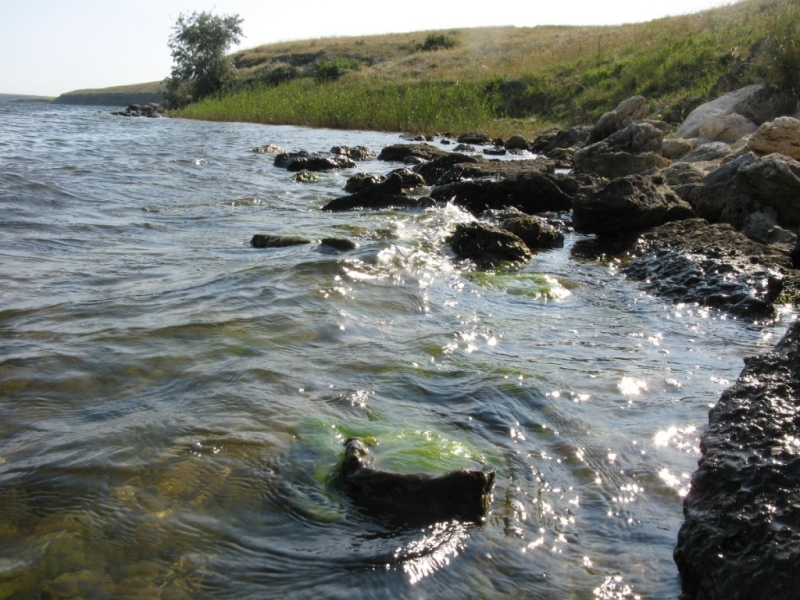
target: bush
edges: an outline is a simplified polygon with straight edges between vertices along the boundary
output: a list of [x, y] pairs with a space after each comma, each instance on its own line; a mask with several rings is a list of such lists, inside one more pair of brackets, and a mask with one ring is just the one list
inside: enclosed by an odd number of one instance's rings
[[424, 51], [433, 51], [452, 48], [459, 43], [456, 39], [444, 34], [431, 34], [426, 38], [425, 42], [421, 45], [420, 49]]
[[361, 67], [362, 61], [358, 59], [344, 56], [338, 56], [333, 58], [320, 61], [317, 65], [314, 76], [317, 81], [333, 81], [338, 79], [350, 71], [357, 70]]

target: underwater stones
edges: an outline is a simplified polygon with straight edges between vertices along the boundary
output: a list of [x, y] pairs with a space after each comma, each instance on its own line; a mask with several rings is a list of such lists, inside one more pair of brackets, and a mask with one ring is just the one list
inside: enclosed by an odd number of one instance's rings
[[680, 573], [684, 598], [688, 600], [718, 600], [764, 598], [783, 600], [800, 598], [800, 530], [800, 507], [796, 492], [800, 485], [800, 455], [797, 441], [800, 436], [800, 323], [796, 321], [772, 351], [745, 360], [745, 366], [736, 383], [725, 391], [709, 414], [709, 425], [701, 438], [701, 458], [684, 502], [684, 521], [679, 532], [674, 557]]
[[325, 247], [340, 252], [344, 252], [357, 249], [357, 244], [351, 240], [344, 238], [327, 237], [320, 240], [320, 244]]
[[495, 469], [482, 471], [470, 469], [460, 469], [440, 475], [395, 473], [374, 468], [374, 459], [365, 443], [355, 437], [346, 440], [344, 458], [334, 476], [334, 480], [352, 502], [367, 513], [387, 522], [419, 525], [454, 520], [478, 523], [485, 517], [495, 476]]
[[495, 226], [479, 223], [457, 224], [455, 231], [447, 240], [454, 252], [459, 258], [472, 260], [479, 264], [491, 264], [509, 261], [513, 262], [526, 261], [534, 257], [523, 240], [515, 234]]
[[291, 179], [293, 182], [300, 183], [314, 183], [319, 181], [319, 176], [315, 173], [314, 173], [305, 169], [294, 174]]
[[576, 196], [573, 205], [573, 221], [576, 230], [584, 233], [611, 234], [639, 231], [673, 220], [677, 220], [691, 217], [693, 212], [689, 204], [681, 199], [666, 183], [661, 176], [631, 175], [614, 179], [585, 190]]

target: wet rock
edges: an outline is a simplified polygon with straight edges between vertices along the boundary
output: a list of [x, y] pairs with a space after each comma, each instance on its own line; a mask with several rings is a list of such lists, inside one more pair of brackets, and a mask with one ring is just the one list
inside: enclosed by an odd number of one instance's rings
[[326, 211], [341, 211], [365, 209], [377, 210], [382, 209], [427, 208], [435, 205], [434, 200], [423, 198], [416, 198], [406, 195], [407, 192], [425, 184], [423, 177], [410, 169], [399, 169], [390, 173], [385, 180], [377, 184], [365, 187], [349, 196], [337, 198], [327, 203], [321, 210]]
[[284, 168], [291, 172], [296, 172], [304, 170], [313, 171], [327, 171], [352, 168], [356, 168], [356, 163], [347, 156], [322, 153], [316, 153], [310, 154], [304, 151], [302, 152], [287, 154], [277, 154], [273, 165]]
[[762, 124], [748, 140], [746, 148], [760, 155], [779, 153], [790, 157], [796, 160], [800, 160], [800, 120], [789, 117], [782, 117], [770, 122]]
[[649, 109], [645, 98], [641, 96], [635, 96], [622, 102], [613, 110], [603, 114], [593, 127], [587, 141], [587, 146], [604, 140], [613, 134], [626, 128], [632, 124], [642, 120], [648, 115]]
[[592, 126], [578, 126], [562, 130], [541, 135], [531, 144], [530, 151], [536, 153], [548, 155], [557, 149], [578, 148], [585, 146], [593, 128]]
[[340, 252], [344, 252], [354, 250], [358, 248], [358, 245], [354, 242], [345, 238], [338, 238], [328, 237], [322, 239], [320, 242], [323, 246]]
[[557, 248], [563, 247], [564, 241], [564, 236], [557, 228], [538, 218], [522, 214], [513, 214], [500, 218], [499, 227], [518, 236], [530, 250]]
[[164, 108], [161, 104], [155, 103], [149, 103], [143, 107], [139, 104], [131, 104], [123, 111], [113, 111], [111, 115], [130, 117], [149, 117], [154, 118], [163, 116], [164, 112]]
[[800, 454], [796, 445], [800, 434], [800, 323], [795, 321], [773, 351], [745, 360], [745, 367], [735, 384], [724, 392], [709, 414], [709, 425], [701, 438], [701, 458], [684, 502], [684, 521], [679, 532], [674, 557], [680, 573], [684, 598], [688, 600], [718, 600], [764, 598], [783, 600], [800, 598], [800, 531], [796, 526], [800, 521], [800, 507], [796, 495], [800, 480]]
[[334, 155], [344, 156], [354, 161], [363, 161], [368, 160], [377, 156], [377, 153], [372, 151], [364, 146], [357, 146], [353, 147], [343, 146], [335, 146], [331, 148], [330, 153]]
[[575, 168], [582, 172], [595, 174], [604, 177], [612, 178], [641, 173], [650, 169], [668, 167], [669, 161], [659, 154], [664, 134], [650, 123], [636, 123], [612, 134], [602, 141], [587, 146], [577, 151], [574, 155]]
[[[471, 179], [487, 177], [513, 179], [524, 175], [537, 174], [554, 174], [556, 166], [554, 161], [540, 158], [535, 160], [509, 161], [490, 160], [482, 156], [475, 156], [468, 160], [459, 161], [446, 171], [432, 185], [443, 185]], [[566, 181], [576, 181], [575, 176], [557, 178]], [[414, 170], [421, 171], [423, 167], [418, 167]], [[576, 183], [575, 189], [580, 184]]]
[[252, 153], [257, 153], [280, 154], [286, 152], [280, 146], [273, 144], [268, 144], [266, 145], [259, 146], [250, 150]]
[[255, 248], [278, 248], [299, 245], [310, 244], [312, 240], [297, 236], [285, 236], [266, 234], [255, 234], [251, 240], [251, 246]]
[[319, 181], [319, 176], [315, 173], [314, 173], [305, 169], [296, 173], [292, 176], [291, 180], [297, 183], [314, 183]]
[[504, 155], [508, 152], [504, 147], [500, 146], [493, 146], [482, 150], [483, 154], [495, 156], [500, 156]]
[[773, 216], [763, 212], [755, 212], [748, 215], [740, 232], [752, 240], [760, 242], [764, 244], [787, 244], [794, 245], [796, 240], [795, 234], [780, 227], [776, 222]]
[[491, 225], [480, 223], [457, 224], [455, 231], [447, 240], [455, 253], [460, 258], [472, 260], [481, 265], [491, 265], [508, 261], [512, 262], [527, 261], [533, 257], [525, 242], [516, 235], [510, 232]]
[[588, 233], [605, 234], [614, 234], [644, 230], [669, 221], [688, 218], [694, 215], [689, 204], [681, 199], [666, 183], [661, 176], [653, 176], [631, 175], [611, 180], [581, 191], [575, 198], [573, 204], [573, 221], [576, 231]]
[[364, 173], [356, 173], [347, 180], [344, 190], [349, 193], [353, 193], [373, 187], [385, 181], [387, 176]]
[[578, 188], [577, 184], [568, 178], [553, 174], [543, 174], [534, 171], [507, 178], [493, 177], [485, 177], [438, 186], [430, 194], [436, 201], [451, 202], [475, 215], [479, 215], [486, 210], [513, 207], [527, 214], [535, 214], [540, 212], [569, 210], [572, 206], [572, 199]]
[[446, 173], [456, 165], [464, 163], [469, 164], [478, 164], [479, 160], [483, 160], [482, 157], [473, 157], [458, 152], [454, 152], [441, 157], [436, 158], [414, 168], [415, 172], [420, 174], [424, 178], [426, 185], [436, 185], [445, 173]]
[[457, 141], [464, 144], [485, 145], [492, 143], [491, 139], [486, 135], [479, 133], [474, 132], [470, 132], [458, 136]]
[[383, 148], [378, 156], [378, 160], [393, 162], [403, 162], [408, 158], [418, 158], [427, 161], [447, 154], [447, 152], [436, 147], [426, 143], [420, 144], [394, 144]]
[[504, 142], [504, 146], [506, 150], [528, 150], [531, 144], [523, 137], [518, 135], [514, 135]]
[[495, 473], [494, 469], [484, 471], [464, 469], [449, 472], [442, 475], [416, 474], [404, 474], [385, 471], [374, 468], [374, 460], [367, 447], [362, 441], [352, 438], [345, 441], [345, 456], [335, 475], [335, 481], [354, 503], [369, 514], [392, 524], [400, 523], [415, 526], [453, 520], [477, 523], [482, 521], [488, 510], [489, 497], [494, 481]]
[[477, 149], [473, 145], [467, 144], [459, 144], [453, 148], [453, 152], [469, 153], [476, 153]]
[[791, 268], [787, 251], [751, 241], [728, 224], [710, 224], [702, 219], [688, 219], [656, 227], [640, 237], [636, 251], [637, 258], [624, 269], [625, 276], [645, 283], [645, 289], [676, 302], [691, 303], [716, 308], [747, 319], [756, 320], [773, 317], [774, 303], [781, 294], [794, 295], [798, 289], [798, 276]]

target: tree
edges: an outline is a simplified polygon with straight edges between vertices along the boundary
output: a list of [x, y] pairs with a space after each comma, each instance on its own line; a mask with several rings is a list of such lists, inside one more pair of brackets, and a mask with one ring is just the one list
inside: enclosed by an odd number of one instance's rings
[[167, 105], [173, 107], [179, 107], [215, 93], [234, 77], [236, 69], [231, 58], [225, 55], [231, 45], [238, 43], [243, 34], [241, 28], [242, 18], [238, 15], [228, 15], [218, 16], [205, 12], [194, 12], [190, 15], [180, 14], [173, 28], [173, 32], [169, 39], [169, 44], [174, 62], [171, 74], [165, 81]]

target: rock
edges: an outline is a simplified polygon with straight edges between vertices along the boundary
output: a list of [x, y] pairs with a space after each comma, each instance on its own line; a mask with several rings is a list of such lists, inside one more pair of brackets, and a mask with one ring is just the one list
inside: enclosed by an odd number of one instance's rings
[[453, 152], [441, 157], [436, 158], [418, 166], [414, 167], [414, 171], [422, 176], [427, 185], [436, 185], [444, 174], [456, 165], [464, 163], [473, 165], [478, 164], [479, 160], [483, 160], [482, 157], [473, 157], [463, 154], [457, 152]]
[[466, 133], [458, 136], [457, 141], [464, 144], [487, 145], [491, 143], [491, 139], [487, 136], [483, 134], [479, 133], [472, 132], [470, 133]]
[[708, 140], [732, 143], [743, 137], [752, 133], [757, 130], [757, 125], [742, 115], [735, 113], [729, 113], [725, 114], [717, 114], [711, 116], [699, 125], [698, 132], [700, 137]]
[[385, 181], [387, 176], [364, 173], [356, 173], [347, 180], [344, 190], [349, 193], [353, 193], [373, 187]]
[[507, 216], [501, 219], [499, 224], [501, 228], [514, 234], [520, 238], [530, 250], [556, 248], [563, 247], [564, 241], [564, 235], [553, 226], [535, 217], [522, 214]]
[[292, 176], [291, 180], [298, 183], [314, 183], [319, 181], [319, 176], [312, 172], [307, 170], [303, 170], [296, 173]]
[[454, 233], [447, 239], [458, 258], [473, 260], [480, 265], [490, 265], [509, 261], [514, 262], [530, 260], [533, 255], [523, 241], [519, 237], [512, 233], [491, 225], [479, 223], [458, 224]]
[[753, 84], [729, 93], [695, 108], [687, 117], [676, 133], [675, 138], [686, 138], [703, 137], [700, 131], [705, 124], [721, 116], [736, 114], [753, 123], [757, 126], [767, 121], [779, 116], [790, 114], [796, 109], [797, 100], [788, 98], [784, 92], [773, 93], [762, 84]]
[[461, 153], [473, 153], [478, 152], [474, 145], [467, 144], [459, 144], [454, 147], [453, 151]]
[[624, 129], [635, 122], [643, 120], [647, 116], [649, 109], [645, 98], [641, 96], [635, 96], [622, 102], [612, 111], [603, 114], [593, 127], [588, 138], [587, 143], [589, 145], [599, 142], [607, 138], [613, 134]]
[[677, 160], [686, 163], [717, 161], [722, 159], [731, 154], [731, 147], [728, 143], [722, 142], [708, 142], [698, 146]]
[[262, 146], [256, 147], [250, 150], [251, 152], [255, 153], [259, 153], [280, 154], [285, 152], [280, 146], [273, 144], [268, 144]]
[[340, 211], [364, 209], [372, 209], [377, 210], [395, 208], [426, 208], [434, 206], [435, 202], [428, 198], [415, 198], [405, 195], [406, 192], [425, 185], [423, 177], [410, 169], [399, 169], [390, 173], [384, 181], [370, 186], [364, 187], [351, 195], [334, 199], [327, 203], [321, 210], [326, 211]]
[[699, 216], [714, 222], [732, 223], [737, 229], [742, 227], [748, 215], [759, 211], [766, 212], [771, 210], [775, 214], [776, 222], [785, 228], [796, 229], [800, 223], [800, 204], [796, 201], [800, 194], [800, 162], [780, 154], [771, 154], [760, 158], [751, 153], [747, 153], [707, 174], [702, 186], [693, 191], [690, 202]]
[[342, 238], [325, 237], [320, 242], [323, 246], [341, 252], [354, 250], [358, 248], [357, 244], [351, 240]]
[[693, 150], [695, 146], [691, 141], [683, 139], [665, 139], [662, 143], [660, 151], [663, 157], [673, 160], [680, 158]]
[[782, 117], [770, 122], [762, 124], [749, 139], [746, 146], [747, 149], [761, 155], [775, 153], [786, 155], [796, 160], [800, 160], [800, 120], [790, 117]]
[[331, 154], [345, 156], [354, 161], [364, 161], [375, 157], [378, 155], [364, 146], [349, 147], [345, 146], [333, 146], [330, 151]]
[[284, 168], [291, 172], [298, 172], [303, 170], [314, 171], [324, 171], [353, 168], [357, 165], [347, 156], [324, 153], [316, 153], [310, 154], [304, 151], [294, 153], [281, 153], [276, 156], [274, 160], [274, 165], [278, 167]]
[[482, 150], [483, 154], [496, 156], [500, 156], [504, 155], [508, 152], [504, 147], [500, 146], [493, 146]]
[[774, 303], [781, 293], [793, 295], [799, 290], [797, 273], [792, 269], [787, 253], [773, 246], [767, 246], [750, 240], [727, 224], [710, 224], [702, 219], [689, 219], [665, 224], [648, 231], [640, 237], [634, 251], [637, 256], [623, 271], [627, 277], [644, 282], [648, 291], [681, 303], [692, 303], [719, 309], [752, 321], [774, 317]]
[[528, 150], [531, 144], [523, 137], [518, 135], [514, 135], [509, 138], [504, 144], [505, 150]]
[[431, 195], [436, 201], [451, 202], [477, 216], [486, 210], [513, 207], [527, 214], [533, 214], [541, 212], [569, 210], [572, 206], [572, 196], [577, 189], [577, 185], [558, 175], [530, 172], [508, 177], [484, 177], [438, 186], [432, 190]]
[[602, 177], [614, 178], [643, 172], [653, 168], [663, 168], [670, 162], [659, 154], [664, 134], [650, 123], [636, 123], [616, 132], [600, 142], [594, 143], [579, 150], [573, 155], [575, 167], [582, 172], [596, 174]]
[[544, 135], [538, 137], [531, 146], [531, 152], [549, 155], [554, 151], [558, 149], [577, 148], [585, 146], [591, 134], [593, 126], [579, 126]]
[[267, 234], [255, 234], [251, 240], [251, 246], [255, 248], [275, 248], [299, 245], [310, 244], [312, 240], [297, 236], [283, 236]]
[[[556, 162], [540, 158], [535, 160], [513, 161], [505, 161], [491, 160], [481, 156], [470, 157], [470, 160], [457, 161], [435, 181], [433, 185], [443, 185], [471, 179], [486, 177], [503, 178], [514, 178], [530, 174], [545, 174], [554, 175]], [[420, 166], [414, 169], [419, 172], [424, 172], [424, 167]], [[569, 181], [576, 180], [572, 176]]]
[[613, 234], [639, 231], [674, 220], [684, 219], [693, 216], [693, 212], [689, 204], [678, 197], [660, 176], [651, 176], [632, 175], [611, 180], [581, 191], [575, 198], [573, 204], [573, 223], [576, 231], [588, 233], [605, 234]]
[[800, 598], [800, 533], [796, 526], [800, 521], [800, 506], [796, 494], [800, 481], [800, 454], [797, 447], [800, 431], [800, 323], [795, 322], [772, 351], [745, 360], [745, 366], [736, 383], [725, 391], [709, 414], [709, 425], [701, 438], [700, 447], [702, 454], [684, 502], [684, 521], [680, 529], [674, 556], [680, 574], [684, 599], [718, 600], [760, 598], [783, 600]]
[[440, 475], [418, 474], [404, 474], [378, 470], [373, 467], [374, 460], [366, 445], [358, 439], [350, 438], [345, 443], [345, 456], [333, 478], [351, 500], [368, 514], [390, 523], [417, 526], [453, 520], [476, 523], [482, 522], [488, 510], [489, 499], [495, 476], [495, 470], [480, 470], [461, 469]]
[[378, 160], [400, 162], [404, 162], [408, 157], [419, 158], [428, 161], [447, 154], [448, 152], [426, 143], [420, 144], [394, 144], [383, 148], [378, 156]]
[[796, 241], [796, 235], [780, 227], [772, 216], [760, 211], [749, 214], [746, 218], [743, 226], [740, 232], [750, 239], [765, 244], [787, 244], [794, 245]]

